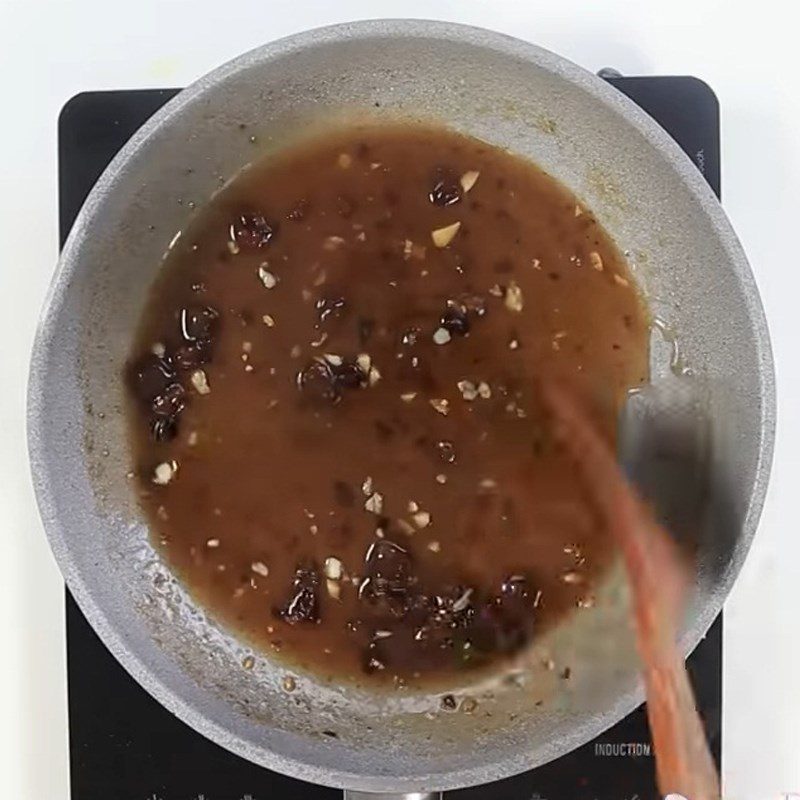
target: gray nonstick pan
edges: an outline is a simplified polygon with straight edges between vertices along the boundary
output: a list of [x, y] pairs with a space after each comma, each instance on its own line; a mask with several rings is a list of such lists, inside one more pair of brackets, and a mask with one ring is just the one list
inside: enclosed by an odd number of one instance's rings
[[[767, 483], [774, 436], [773, 367], [763, 310], [744, 254], [720, 206], [696, 169], [665, 132], [631, 102], [594, 75], [536, 46], [488, 31], [436, 22], [388, 20], [335, 26], [303, 33], [259, 48], [221, 67], [177, 95], [138, 131], [99, 179], [75, 222], [47, 298], [33, 352], [29, 392], [29, 445], [37, 498], [54, 554], [84, 614], [110, 650], [147, 691], [198, 732], [259, 765], [309, 781], [365, 792], [420, 793], [493, 781], [542, 764], [592, 739], [643, 699], [621, 570], [612, 569], [592, 609], [569, 618], [543, 636], [513, 680], [488, 678], [451, 689], [459, 704], [467, 696], [479, 703], [473, 713], [443, 710], [439, 693], [382, 694], [326, 682], [295, 669], [296, 690], [284, 691], [285, 664], [252, 650], [193, 603], [152, 547], [128, 474], [132, 467], [126, 434], [122, 369], [150, 286], [173, 236], [188, 223], [191, 200], [198, 205], [262, 151], [248, 140], [252, 131], [267, 150], [290, 140], [294, 133], [349, 118], [434, 120], [531, 158], [579, 195], [626, 254], [655, 319], [678, 339], [683, 362], [703, 381], [705, 412], [713, 427], [711, 498], [700, 524], [697, 583], [681, 637], [688, 654], [720, 611], [754, 535]], [[651, 370], [654, 382], [671, 374], [671, 349], [654, 329]], [[572, 668], [569, 682], [544, 667], [545, 655]], [[251, 654], [256, 666], [243, 670], [242, 661]]]

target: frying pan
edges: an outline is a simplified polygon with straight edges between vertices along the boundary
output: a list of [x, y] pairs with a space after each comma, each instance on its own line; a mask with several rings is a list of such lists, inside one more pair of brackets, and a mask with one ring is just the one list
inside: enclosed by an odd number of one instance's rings
[[[612, 569], [599, 591], [595, 607], [576, 613], [544, 636], [507, 677], [448, 687], [460, 705], [456, 712], [443, 709], [438, 692], [411, 691], [380, 694], [356, 685], [332, 684], [252, 650], [194, 603], [152, 547], [134, 493], [125, 427], [122, 369], [149, 287], [172, 240], [199, 206], [247, 163], [303, 133], [353, 119], [415, 118], [440, 122], [532, 159], [576, 192], [623, 249], [661, 330], [672, 330], [684, 362], [710, 387], [704, 401], [713, 429], [711, 498], [697, 524], [700, 531], [697, 577], [680, 644], [688, 654], [717, 615], [748, 550], [764, 498], [774, 437], [773, 367], [763, 310], [745, 256], [720, 206], [691, 162], [649, 117], [603, 81], [544, 49], [495, 33], [456, 25], [419, 21], [374, 21], [310, 31], [257, 49], [223, 66], [176, 96], [133, 137], [100, 178], [75, 222], [47, 298], [34, 348], [29, 385], [29, 448], [38, 503], [50, 543], [73, 596], [105, 644], [146, 690], [198, 732], [255, 763], [304, 780], [366, 792], [422, 793], [492, 781], [542, 764], [590, 740], [642, 701], [634, 643], [627, 623], [629, 598], [619, 568]], [[655, 331], [652, 349], [652, 380], [668, 374], [672, 355]], [[281, 682], [289, 671], [298, 687], [287, 693]], [[256, 666], [245, 670], [241, 662], [252, 653]], [[569, 681], [559, 676], [563, 666], [572, 668]]]

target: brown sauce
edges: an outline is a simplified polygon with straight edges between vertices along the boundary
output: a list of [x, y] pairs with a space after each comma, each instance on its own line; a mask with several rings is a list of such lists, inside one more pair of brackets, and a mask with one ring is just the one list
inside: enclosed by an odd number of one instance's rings
[[246, 171], [202, 211], [168, 255], [138, 332], [127, 374], [132, 396], [130, 427], [142, 499], [157, 546], [197, 598], [219, 619], [262, 648], [323, 675], [414, 682], [448, 679], [454, 672], [491, 666], [519, 651], [552, 623], [591, 604], [593, 587], [610, 559], [611, 545], [582, 496], [570, 462], [553, 442], [537, 400], [537, 379], [564, 376], [604, 407], [609, 437], [625, 391], [647, 377], [647, 315], [622, 257], [588, 210], [580, 207], [572, 194], [535, 166], [488, 145], [445, 130], [408, 126], [355, 127], [290, 149]]

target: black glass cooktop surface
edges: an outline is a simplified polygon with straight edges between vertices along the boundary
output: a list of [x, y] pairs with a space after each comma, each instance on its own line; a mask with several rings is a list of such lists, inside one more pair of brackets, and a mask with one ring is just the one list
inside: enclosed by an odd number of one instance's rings
[[[150, 697], [114, 659], [93, 632], [68, 593], [67, 602], [69, 720], [72, 800], [301, 800], [334, 800], [341, 792], [291, 779], [262, 769], [226, 751], [190, 729]], [[592, 742], [540, 768], [494, 784], [446, 793], [446, 800], [649, 800], [659, 797], [654, 783], [654, 763], [644, 708], [640, 708]], [[86, 195], [106, 165], [137, 128], [176, 92], [172, 89], [82, 93], [69, 101], [59, 117], [59, 176], [60, 230], [62, 244]], [[691, 77], [616, 77], [607, 79], [655, 118], [676, 140], [720, 195], [719, 114], [715, 95], [705, 84]], [[721, 618], [688, 661], [713, 753], [719, 763], [721, 715]]]

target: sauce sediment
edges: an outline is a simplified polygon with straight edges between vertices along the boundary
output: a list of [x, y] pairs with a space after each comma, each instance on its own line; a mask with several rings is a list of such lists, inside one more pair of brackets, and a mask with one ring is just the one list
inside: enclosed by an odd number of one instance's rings
[[570, 192], [529, 162], [449, 130], [410, 125], [353, 127], [289, 149], [245, 171], [202, 211], [168, 254], [138, 331], [127, 373], [131, 394], [130, 431], [142, 501], [157, 545], [169, 563], [211, 613], [259, 646], [323, 675], [376, 681], [425, 682], [500, 663], [567, 614], [592, 604], [593, 587], [612, 557], [610, 541], [582, 495], [569, 461], [553, 441], [537, 399], [537, 380], [566, 377], [605, 409], [604, 430], [613, 437], [616, 413], [627, 390], [647, 378], [647, 315], [622, 256], [591, 214]]

